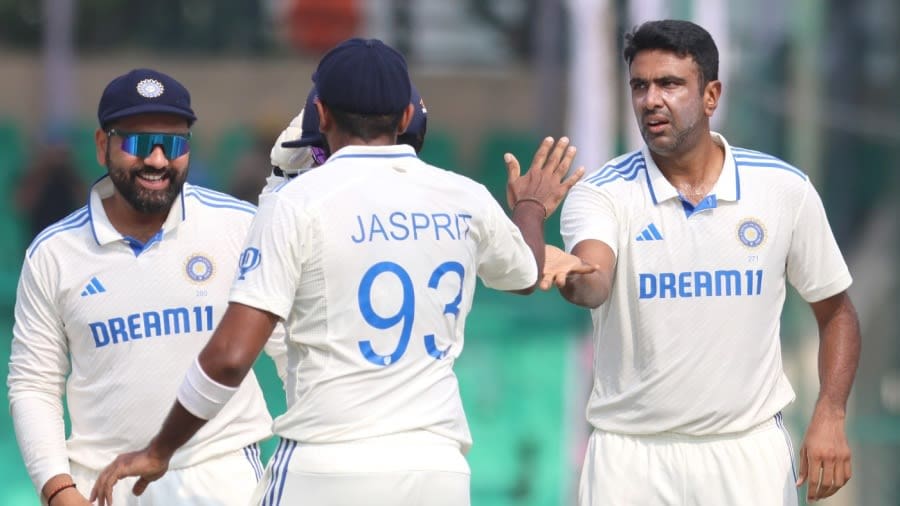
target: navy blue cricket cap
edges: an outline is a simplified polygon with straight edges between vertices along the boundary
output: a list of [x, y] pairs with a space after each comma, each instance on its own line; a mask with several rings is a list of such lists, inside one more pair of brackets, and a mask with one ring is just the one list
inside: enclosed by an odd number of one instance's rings
[[320, 61], [316, 71], [315, 81], [320, 101], [328, 107], [348, 113], [367, 115], [381, 115], [399, 113], [410, 104], [411, 86], [406, 61], [400, 53], [377, 39], [352, 38], [341, 43], [326, 53]]
[[[314, 101], [317, 96], [317, 89], [315, 84], [308, 94], [304, 108], [303, 118], [301, 126], [302, 132], [300, 139], [282, 142], [281, 146], [287, 148], [295, 148], [311, 146], [325, 147], [324, 138], [319, 129], [319, 117]], [[414, 106], [414, 114], [405, 132], [398, 137], [398, 144], [407, 144], [413, 147], [417, 152], [421, 150], [427, 128], [427, 110], [424, 102], [415, 86], [411, 84], [411, 102]]]
[[190, 126], [197, 119], [191, 107], [190, 94], [184, 86], [172, 77], [156, 70], [142, 68], [133, 70], [112, 80], [105, 88], [98, 105], [98, 118], [100, 125], [104, 127], [115, 120], [140, 114], [153, 113], [168, 113], [184, 117]]

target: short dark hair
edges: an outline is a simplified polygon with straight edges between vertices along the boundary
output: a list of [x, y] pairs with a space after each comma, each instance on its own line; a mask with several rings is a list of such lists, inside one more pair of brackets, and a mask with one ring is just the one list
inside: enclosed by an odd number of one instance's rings
[[667, 19], [646, 22], [636, 27], [630, 32], [625, 35], [623, 56], [627, 64], [631, 64], [638, 52], [646, 50], [662, 50], [671, 51], [682, 57], [691, 56], [697, 64], [700, 70], [701, 86], [705, 86], [709, 82], [718, 79], [718, 65], [719, 59], [717, 47], [710, 34], [702, 27], [689, 21]]
[[337, 128], [347, 134], [365, 140], [371, 140], [379, 137], [388, 135], [396, 137], [398, 130], [404, 111], [387, 114], [362, 114], [346, 112], [339, 109], [329, 108], [335, 122]]

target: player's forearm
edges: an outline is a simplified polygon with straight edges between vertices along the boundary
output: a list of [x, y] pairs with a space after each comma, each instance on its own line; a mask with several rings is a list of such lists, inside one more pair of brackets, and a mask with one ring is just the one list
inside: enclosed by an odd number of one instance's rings
[[207, 421], [188, 412], [180, 402], [176, 401], [165, 420], [159, 432], [151, 441], [148, 450], [154, 457], [168, 462], [177, 449], [181, 447], [199, 431]]
[[62, 404], [59, 398], [54, 399], [49, 394], [40, 396], [21, 396], [11, 400], [10, 408], [16, 437], [24, 463], [36, 490], [40, 493], [46, 484], [56, 475], [69, 475], [70, 469], [65, 440], [65, 430], [62, 413]]
[[841, 414], [845, 412], [848, 399], [859, 361], [861, 341], [858, 317], [848, 295], [844, 292], [826, 300], [813, 305], [819, 326], [820, 342], [818, 361], [820, 388], [816, 409], [824, 409]]
[[[543, 206], [539, 203], [531, 201], [523, 201], [514, 207], [512, 215], [512, 220], [522, 233], [523, 238], [531, 250], [535, 258], [537, 266], [538, 278], [535, 284], [540, 280], [540, 274], [543, 270], [545, 262], [545, 243], [543, 226], [545, 210]], [[531, 292], [533, 287], [527, 291]]]

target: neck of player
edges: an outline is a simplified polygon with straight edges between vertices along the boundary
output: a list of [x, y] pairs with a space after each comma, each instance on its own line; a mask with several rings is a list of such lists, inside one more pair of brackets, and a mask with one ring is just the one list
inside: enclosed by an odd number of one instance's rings
[[725, 152], [723, 147], [716, 142], [708, 130], [694, 145], [685, 150], [669, 154], [650, 153], [654, 161], [667, 180], [676, 188], [683, 197], [695, 203], [700, 201], [713, 189], [723, 169]]

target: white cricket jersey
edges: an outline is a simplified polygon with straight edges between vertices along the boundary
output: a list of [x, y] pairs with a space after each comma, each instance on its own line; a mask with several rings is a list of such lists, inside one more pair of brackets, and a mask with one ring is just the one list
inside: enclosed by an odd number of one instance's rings
[[[67, 446], [68, 458], [88, 468], [103, 469], [117, 454], [142, 448], [154, 437], [174, 402], [184, 374], [208, 340], [227, 307], [229, 289], [236, 276], [240, 251], [256, 208], [250, 204], [204, 188], [185, 184], [160, 231], [145, 244], [121, 235], [112, 226], [100, 201], [115, 191], [108, 176], [93, 185], [88, 204], [40, 233], [28, 248], [18, 288], [9, 377], [9, 397], [15, 417], [18, 402], [26, 404], [37, 398], [47, 411], [46, 419], [61, 418], [61, 396], [65, 394], [72, 424]], [[240, 448], [271, 435], [271, 419], [252, 371], [223, 410], [172, 456], [170, 467], [179, 469]], [[44, 458], [65, 442], [62, 430], [51, 431], [17, 422], [17, 431], [25, 462], [38, 490], [53, 474], [68, 473], [68, 461]]]
[[588, 239], [604, 241], [618, 257], [609, 301], [592, 311], [594, 326], [594, 381], [586, 416], [593, 427], [612, 432], [640, 434], [667, 432], [702, 435], [743, 431], [771, 418], [795, 397], [781, 364], [780, 321], [787, 279], [809, 303], [821, 300], [847, 289], [852, 280], [831, 231], [820, 199], [806, 175], [786, 162], [759, 152], [731, 147], [716, 133], [713, 138], [726, 149], [722, 173], [710, 194], [695, 207], [685, 202], [656, 166], [646, 148], [618, 157], [586, 176], [571, 191], [562, 210], [561, 229], [567, 250]]
[[452, 366], [463, 347], [464, 321], [471, 307], [477, 274], [487, 286], [506, 291], [531, 287], [537, 280], [536, 261], [517, 228], [483, 186], [463, 176], [420, 162], [411, 146], [348, 146], [333, 154], [327, 163], [263, 197], [250, 234], [230, 300], [268, 311], [286, 320], [288, 339], [287, 413], [275, 420], [275, 434], [306, 443], [333, 443], [421, 430], [458, 441], [464, 451], [472, 443]]

